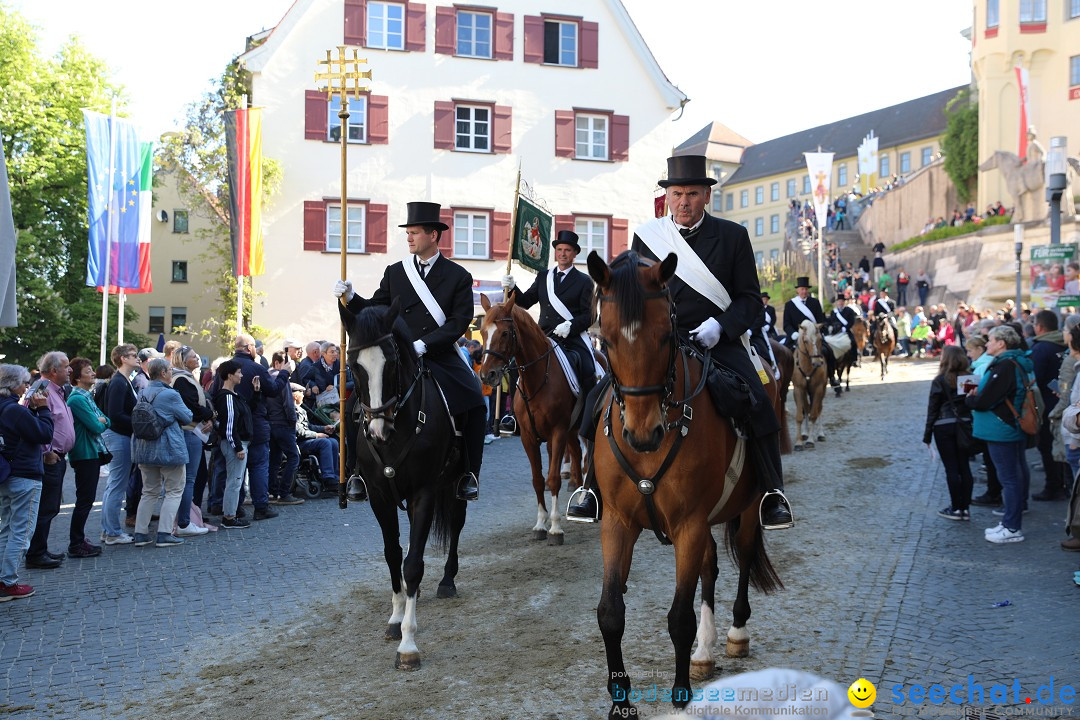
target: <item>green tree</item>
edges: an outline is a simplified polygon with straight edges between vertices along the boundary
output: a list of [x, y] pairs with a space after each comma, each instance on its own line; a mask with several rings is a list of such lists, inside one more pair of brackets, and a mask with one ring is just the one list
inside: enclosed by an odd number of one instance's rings
[[942, 147], [945, 157], [944, 169], [956, 186], [959, 200], [966, 203], [974, 197], [977, 189], [978, 157], [978, 105], [967, 90], [961, 90], [946, 106], [947, 127], [942, 142]]
[[[0, 131], [0, 135], [8, 165], [13, 214], [17, 235], [16, 264], [20, 326], [0, 329], [0, 346], [10, 361], [29, 365], [47, 350], [59, 349], [73, 355], [99, 356], [101, 295], [85, 284], [88, 236], [85, 139], [82, 108], [108, 112], [114, 97], [123, 108], [123, 96], [103, 61], [90, 54], [75, 37], [68, 40], [55, 57], [46, 58], [38, 51], [36, 30], [20, 15], [0, 3]], [[109, 317], [116, 318], [115, 298]]]
[[[211, 228], [193, 233], [205, 246], [202, 256], [212, 270], [207, 289], [215, 298], [216, 310], [210, 317], [202, 319], [197, 325], [181, 328], [181, 332], [213, 342], [225, 352], [231, 352], [233, 337], [236, 333], [237, 282], [233, 273], [229, 221], [230, 204], [227, 177], [228, 171], [223, 112], [242, 106], [244, 96], [250, 96], [250, 76], [234, 59], [200, 99], [187, 106], [184, 128], [164, 137], [158, 159], [166, 172], [175, 172], [180, 195], [188, 204], [192, 213], [211, 221]], [[280, 185], [282, 174], [280, 163], [272, 158], [263, 157], [263, 207], [265, 212], [269, 199]], [[254, 295], [249, 277], [244, 280], [244, 314], [246, 330], [256, 336], [265, 335], [265, 328], [250, 325]]]

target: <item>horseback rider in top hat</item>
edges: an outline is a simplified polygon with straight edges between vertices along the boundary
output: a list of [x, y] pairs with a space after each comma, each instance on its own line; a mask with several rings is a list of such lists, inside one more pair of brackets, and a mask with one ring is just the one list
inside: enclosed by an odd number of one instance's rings
[[[465, 268], [440, 254], [438, 244], [440, 236], [450, 228], [440, 220], [440, 204], [428, 202], [409, 202], [407, 206], [407, 222], [398, 227], [405, 228], [410, 257], [387, 266], [378, 288], [370, 298], [363, 298], [355, 293], [351, 281], [336, 281], [333, 293], [346, 299], [346, 311], [357, 314], [368, 306], [387, 306], [397, 298], [401, 308], [400, 316], [408, 326], [415, 350], [440, 387], [458, 427], [462, 430], [467, 470], [457, 482], [458, 499], [473, 500], [478, 498], [479, 487], [478, 480], [484, 447], [486, 404], [474, 372], [463, 360], [457, 348], [457, 341], [468, 329], [473, 316], [472, 276]], [[362, 479], [355, 475], [349, 482], [348, 491], [351, 499], [362, 499], [367, 496]]]
[[[710, 351], [714, 360], [742, 377], [754, 399], [747, 411], [754, 473], [764, 496], [760, 509], [763, 526], [771, 530], [793, 526], [791, 511], [782, 492], [783, 482], [779, 446], [779, 421], [766, 394], [763, 380], [744, 336], [759, 324], [763, 311], [754, 253], [745, 227], [705, 213], [715, 179], [707, 176], [705, 156], [677, 156], [669, 158], [667, 178], [659, 183], [666, 191], [671, 215], [645, 223], [635, 231], [632, 249], [643, 257], [658, 260], [657, 254], [649, 246], [661, 232], [678, 245], [680, 258], [667, 290], [676, 309], [678, 335]], [[594, 477], [590, 467], [584, 488], [574, 493], [584, 498], [568, 508], [567, 518], [589, 521], [599, 518]], [[590, 441], [595, 431], [591, 411], [604, 384], [590, 394], [580, 432]], [[724, 309], [715, 301], [725, 295], [730, 296]], [[706, 276], [691, 273], [691, 268], [703, 266]], [[696, 286], [713, 298], [699, 292]]]
[[[796, 279], [796, 296], [787, 301], [784, 308], [783, 324], [784, 328], [784, 338], [782, 342], [788, 347], [794, 349], [798, 338], [800, 324], [807, 319], [821, 326], [825, 326], [827, 321], [819, 300], [809, 295], [810, 288], [809, 277], [801, 276]], [[840, 385], [840, 380], [834, 377], [835, 373], [836, 360], [828, 343], [823, 343], [822, 352], [825, 357], [830, 384], [835, 387]]]
[[764, 309], [764, 315], [763, 328], [766, 339], [771, 340], [778, 340], [779, 336], [776, 330], [777, 312], [774, 306], [770, 305], [771, 298], [768, 292], [762, 291], [761, 296]]
[[894, 314], [895, 310], [895, 303], [889, 298], [887, 289], [882, 289], [876, 298], [872, 299], [869, 304], [868, 313], [875, 323], [875, 330], [878, 318], [883, 318], [887, 320], [892, 328], [894, 337], [898, 337], [898, 330]]
[[593, 280], [573, 266], [580, 249], [578, 234], [562, 229], [552, 242], [557, 267], [538, 274], [531, 287], [524, 291], [517, 287], [512, 275], [504, 276], [502, 283], [507, 290], [515, 294], [515, 303], [526, 310], [539, 303], [541, 308], [539, 322], [540, 328], [568, 354], [575, 371], [580, 392], [578, 397], [585, 399], [595, 383], [596, 367], [592, 347], [585, 333], [593, 320], [592, 306]]
[[[843, 332], [847, 334], [851, 344], [851, 349], [849, 353], [857, 359], [858, 353], [857, 346], [851, 329], [858, 316], [855, 310], [847, 305], [847, 297], [841, 294], [835, 297], [833, 309], [829, 316], [827, 324], [827, 333], [831, 335]], [[840, 383], [840, 378], [836, 377], [836, 382], [832, 384], [832, 377], [830, 377], [830, 383], [837, 387]]]

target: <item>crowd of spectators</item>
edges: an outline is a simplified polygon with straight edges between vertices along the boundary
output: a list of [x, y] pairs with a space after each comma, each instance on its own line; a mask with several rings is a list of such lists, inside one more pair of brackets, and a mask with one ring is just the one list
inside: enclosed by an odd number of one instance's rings
[[993, 204], [988, 205], [985, 212], [981, 215], [976, 212], [974, 205], [969, 203], [966, 209], [962, 211], [958, 208], [953, 211], [951, 217], [947, 219], [943, 216], [931, 217], [921, 230], [920, 235], [925, 235], [934, 230], [946, 227], [962, 227], [968, 224], [976, 227], [990, 218], [1005, 216], [1011, 213], [999, 201]]

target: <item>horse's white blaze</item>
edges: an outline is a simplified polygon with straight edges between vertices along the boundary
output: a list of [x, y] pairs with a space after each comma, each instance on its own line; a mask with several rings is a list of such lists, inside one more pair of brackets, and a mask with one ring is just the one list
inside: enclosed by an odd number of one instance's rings
[[495, 323], [490, 323], [486, 329], [485, 349], [490, 350], [493, 339], [494, 334], [496, 327]]
[[534, 531], [542, 531], [546, 530], [546, 525], [547, 513], [543, 505], [538, 502], [537, 509], [537, 518], [536, 523], [533, 528]]
[[560, 520], [558, 495], [553, 493], [551, 497], [550, 526], [550, 534], [556, 535], [560, 535], [564, 534]]
[[635, 320], [628, 325], [621, 326], [621, 333], [626, 340], [631, 343], [635, 341], [641, 325], [640, 321]]
[[737, 642], [744, 641], [749, 641], [750, 635], [746, 627], [738, 628], [731, 626], [727, 634], [727, 640]]
[[[379, 346], [373, 346], [360, 351], [356, 362], [364, 369], [368, 377], [368, 387], [370, 407], [375, 408], [380, 406], [384, 403], [383, 374], [386, 361], [385, 355]], [[380, 418], [371, 421], [369, 427], [370, 433], [380, 440], [387, 440], [387, 432], [386, 422]]]
[[697, 647], [690, 659], [694, 661], [709, 661], [713, 659], [712, 649], [717, 637], [714, 614], [706, 603], [702, 601], [696, 640]]
[[392, 614], [387, 624], [393, 624], [400, 623], [404, 615], [406, 600], [406, 596], [404, 591], [392, 594]]
[[402, 638], [399, 644], [397, 651], [402, 654], [411, 653], [418, 653], [418, 649], [415, 643], [415, 635], [417, 627], [416, 616], [416, 597], [406, 597], [404, 616], [401, 623]]

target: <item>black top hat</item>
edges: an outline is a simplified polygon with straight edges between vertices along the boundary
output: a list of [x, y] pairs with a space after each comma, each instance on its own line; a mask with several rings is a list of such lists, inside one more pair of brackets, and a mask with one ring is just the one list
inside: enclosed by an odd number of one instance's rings
[[407, 203], [407, 221], [398, 227], [423, 226], [445, 231], [450, 227], [440, 220], [441, 205], [437, 203], [416, 201]]
[[846, 296], [842, 295], [837, 295], [834, 300], [834, 304], [841, 301], [845, 302], [849, 299]]
[[798, 288], [802, 287], [809, 288], [811, 287], [808, 276], [803, 276], [797, 277], [795, 287]]
[[576, 253], [580, 253], [581, 249], [579, 243], [579, 237], [575, 232], [567, 230], [560, 230], [557, 234], [556, 238], [552, 241], [552, 247], [554, 248], [561, 244], [569, 245], [573, 247]]
[[771, 297], [768, 292], [762, 291], [760, 294], [762, 298], [767, 299], [771, 299]]
[[702, 155], [680, 155], [667, 158], [668, 167], [667, 178], [658, 182], [660, 187], [665, 188], [672, 186], [688, 186], [699, 185], [712, 186], [718, 181], [714, 178], [709, 177], [706, 171], [706, 158]]

